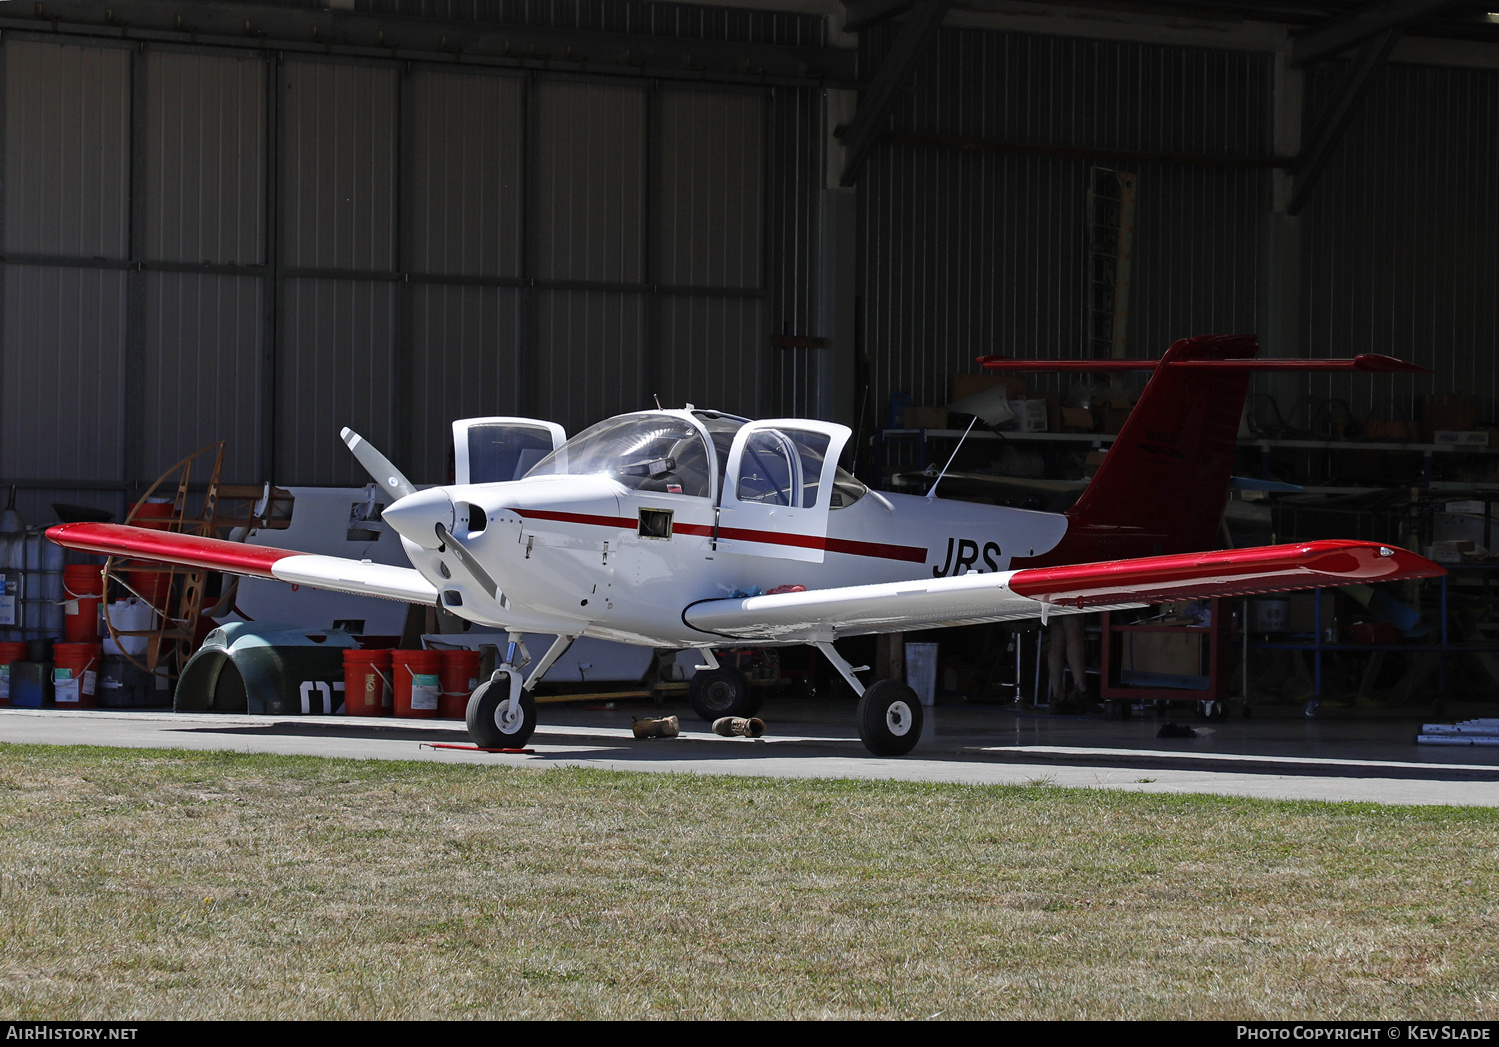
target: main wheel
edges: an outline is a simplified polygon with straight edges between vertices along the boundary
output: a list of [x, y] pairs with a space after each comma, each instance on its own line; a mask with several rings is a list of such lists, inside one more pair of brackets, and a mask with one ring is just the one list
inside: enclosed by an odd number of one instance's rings
[[919, 741], [923, 720], [922, 707], [914, 691], [900, 680], [880, 680], [869, 686], [859, 701], [857, 715], [860, 738], [871, 753], [881, 756], [900, 756], [909, 753]]
[[747, 678], [737, 669], [726, 665], [715, 669], [697, 671], [689, 683], [689, 698], [696, 714], [710, 723], [724, 716], [752, 716], [756, 707]]
[[508, 677], [501, 675], [481, 684], [470, 697], [466, 711], [466, 726], [472, 740], [481, 749], [505, 749], [523, 747], [536, 729], [537, 717], [534, 699], [528, 692], [522, 691], [518, 704], [511, 701]]

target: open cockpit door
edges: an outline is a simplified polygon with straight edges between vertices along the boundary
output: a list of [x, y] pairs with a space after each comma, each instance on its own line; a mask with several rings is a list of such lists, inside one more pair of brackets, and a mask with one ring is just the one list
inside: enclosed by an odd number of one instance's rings
[[814, 562], [823, 561], [830, 505], [839, 458], [852, 432], [844, 425], [798, 419], [780, 419], [748, 423], [737, 431], [729, 452], [719, 508], [718, 545], [726, 551]]
[[482, 417], [456, 420], [452, 423], [454, 446], [455, 484], [502, 482], [518, 479], [540, 460], [566, 442], [565, 429], [553, 422], [517, 417]]

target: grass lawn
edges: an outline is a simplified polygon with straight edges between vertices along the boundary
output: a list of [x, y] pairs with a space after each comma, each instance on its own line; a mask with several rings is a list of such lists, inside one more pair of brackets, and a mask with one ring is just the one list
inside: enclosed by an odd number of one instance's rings
[[0, 1019], [276, 1018], [779, 1018], [783, 1017], [1499, 1019], [1499, 922], [1494, 893], [1499, 855], [1499, 811], [1140, 795], [1054, 788], [756, 779], [156, 751], [0, 745]]

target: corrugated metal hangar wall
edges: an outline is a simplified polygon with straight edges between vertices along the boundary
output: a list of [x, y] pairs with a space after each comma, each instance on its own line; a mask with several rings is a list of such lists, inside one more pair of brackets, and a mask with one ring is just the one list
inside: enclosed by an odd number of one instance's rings
[[[362, 484], [366, 478], [336, 436], [348, 424], [391, 452], [419, 483], [446, 477], [453, 417], [523, 413], [560, 421], [572, 432], [613, 413], [689, 401], [757, 415], [782, 401], [768, 335], [774, 315], [802, 323], [780, 292], [808, 263], [807, 207], [796, 200], [819, 176], [820, 151], [777, 146], [772, 121], [817, 144], [815, 92], [448, 67], [430, 64], [7, 32], [4, 36], [4, 320], [0, 335], [0, 476], [32, 487], [21, 506], [29, 519], [49, 519], [45, 503], [59, 499], [123, 510], [123, 490], [215, 439], [229, 439], [228, 477], [291, 484]], [[768, 272], [768, 246], [787, 262]]]
[[[124, 509], [125, 493], [203, 443], [228, 438], [231, 479], [354, 485], [365, 480], [335, 435], [349, 424], [386, 449], [420, 482], [444, 477], [450, 418], [510, 412], [556, 419], [574, 431], [613, 412], [687, 400], [750, 414], [812, 413], [830, 401], [815, 347], [772, 348], [772, 335], [825, 335], [823, 207], [829, 181], [824, 90], [791, 77], [667, 79], [268, 48], [259, 41], [130, 40], [42, 23], [3, 31], [3, 204], [0, 369], [0, 478], [23, 485], [28, 519], [47, 520], [54, 499]], [[1157, 157], [1111, 163], [1140, 176], [1130, 355], [1151, 355], [1189, 333], [1258, 330], [1266, 314], [1274, 59], [1268, 52], [945, 28], [920, 63], [856, 189], [858, 347], [868, 365], [831, 379], [864, 395], [864, 417], [879, 417], [892, 391], [942, 404], [951, 376], [984, 352], [1076, 356], [1084, 353], [1085, 196], [1089, 167], [1125, 150]], [[1303, 214], [1295, 343], [1267, 349], [1323, 355], [1390, 351], [1440, 371], [1401, 388], [1494, 396], [1499, 162], [1495, 143], [1499, 72], [1404, 65], [1386, 67]], [[824, 43], [821, 16], [601, 0], [493, 7], [526, 23], [812, 47]], [[1320, 381], [1363, 413], [1391, 394], [1388, 381]], [[897, 29], [886, 25], [862, 34], [861, 62], [877, 65]], [[1332, 88], [1336, 61], [1307, 78], [1313, 105]]]

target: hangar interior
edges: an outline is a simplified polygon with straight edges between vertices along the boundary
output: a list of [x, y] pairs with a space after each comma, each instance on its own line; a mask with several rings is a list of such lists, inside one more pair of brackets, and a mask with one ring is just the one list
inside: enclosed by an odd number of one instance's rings
[[[172, 0], [48, 0], [0, 4], [0, 474], [27, 522], [52, 522], [56, 503], [97, 508], [118, 518], [173, 461], [226, 439], [224, 478], [242, 485], [361, 486], [367, 478], [337, 437], [353, 426], [418, 483], [443, 482], [451, 468], [448, 422], [461, 416], [514, 415], [553, 420], [572, 433], [615, 413], [690, 402], [752, 417], [823, 417], [855, 428], [853, 468], [871, 487], [922, 487], [921, 468], [946, 461], [960, 432], [945, 409], [982, 354], [1042, 359], [1155, 358], [1174, 340], [1207, 332], [1257, 334], [1264, 356], [1319, 359], [1385, 353], [1430, 369], [1419, 375], [1257, 375], [1242, 426], [1238, 472], [1306, 490], [1234, 499], [1227, 540], [1240, 544], [1338, 535], [1402, 543], [1451, 561], [1451, 586], [1405, 597], [1442, 623], [1437, 666], [1472, 694], [1499, 695], [1485, 650], [1492, 492], [1499, 489], [1499, 250], [1499, 18], [1477, 3], [1388, 0], [1098, 3], [1091, 0], [759, 0], [711, 5], [622, 0], [344, 0], [186, 4]], [[1144, 378], [1035, 378], [1017, 398], [1041, 403], [1031, 425], [965, 442], [954, 468], [1027, 480], [1078, 479], [1117, 430]], [[964, 495], [1038, 507], [1055, 497], [980, 484]], [[1320, 622], [1311, 643], [1353, 646], [1343, 627]]]

